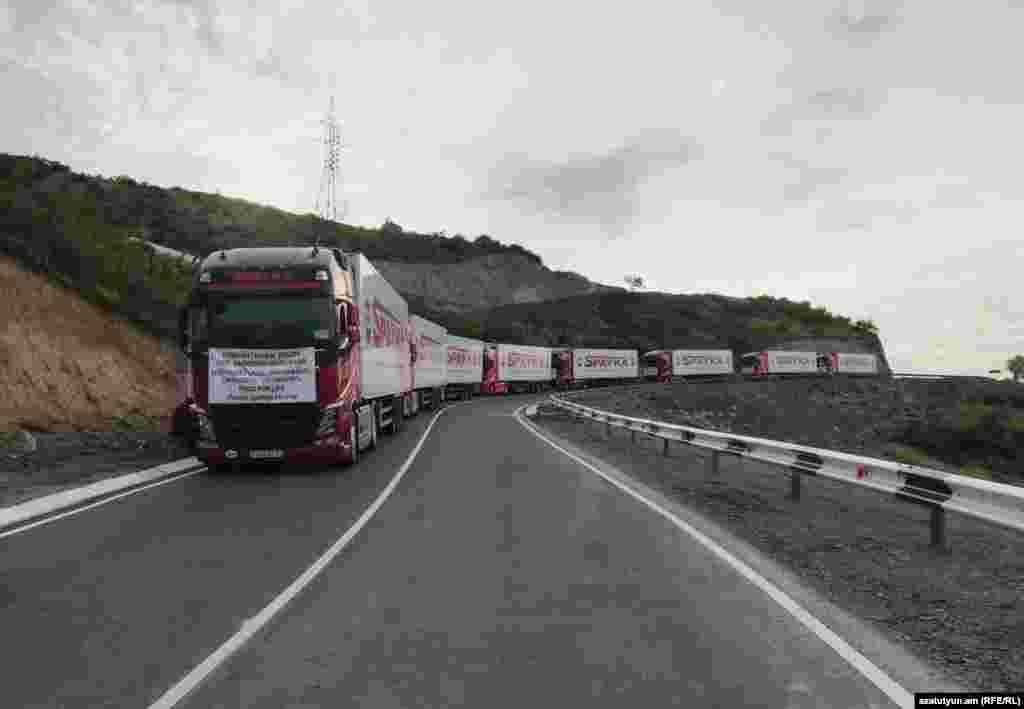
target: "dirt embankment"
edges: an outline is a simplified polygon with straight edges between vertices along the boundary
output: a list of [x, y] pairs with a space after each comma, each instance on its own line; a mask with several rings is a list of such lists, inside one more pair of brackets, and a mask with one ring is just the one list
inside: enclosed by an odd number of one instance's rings
[[115, 431], [120, 418], [136, 416], [167, 417], [175, 404], [175, 353], [167, 345], [80, 298], [75, 292], [59, 287], [42, 276], [23, 270], [11, 259], [0, 256], [0, 300], [5, 305], [0, 313], [0, 431], [24, 430], [38, 432]]
[[581, 394], [580, 403], [626, 415], [813, 446], [980, 476], [1002, 482], [1024, 484], [1024, 472], [1012, 461], [1005, 462], [997, 470], [957, 466], [901, 444], [908, 431], [955, 414], [963, 402], [986, 395], [970, 382], [903, 380], [884, 378], [860, 379], [838, 377], [829, 379], [734, 380], [714, 382], [681, 382], [589, 391]]

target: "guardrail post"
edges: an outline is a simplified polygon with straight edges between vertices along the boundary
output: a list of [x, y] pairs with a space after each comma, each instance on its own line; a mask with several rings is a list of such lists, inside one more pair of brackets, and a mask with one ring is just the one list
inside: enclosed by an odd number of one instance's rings
[[606, 419], [605, 426], [605, 432], [606, 438], [611, 438], [612, 434], [612, 427], [610, 421]]
[[708, 461], [708, 474], [712, 476], [717, 476], [720, 471], [720, 453], [717, 451], [713, 451]]
[[670, 440], [667, 438], [663, 440], [663, 457], [669, 457], [670, 445]]
[[931, 546], [940, 551], [945, 551], [946, 547], [946, 518], [945, 509], [938, 505], [931, 506], [930, 532], [931, 540]]
[[634, 446], [636, 443], [636, 431], [635, 429], [631, 429], [631, 442]]
[[800, 500], [801, 494], [801, 482], [802, 474], [798, 471], [793, 471], [791, 474], [790, 498], [794, 500]]

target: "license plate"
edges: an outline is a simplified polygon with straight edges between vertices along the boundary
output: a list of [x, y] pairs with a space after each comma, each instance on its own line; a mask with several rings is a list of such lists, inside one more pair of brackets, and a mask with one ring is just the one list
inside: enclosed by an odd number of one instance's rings
[[256, 459], [269, 459], [284, 458], [284, 451], [279, 449], [259, 449], [250, 451], [250, 457]]

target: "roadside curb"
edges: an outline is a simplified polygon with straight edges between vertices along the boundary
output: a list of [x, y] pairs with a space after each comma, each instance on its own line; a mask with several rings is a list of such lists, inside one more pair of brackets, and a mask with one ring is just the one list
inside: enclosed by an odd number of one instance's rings
[[0, 509], [0, 533], [19, 525], [120, 492], [180, 474], [196, 471], [207, 467], [195, 457], [190, 457], [133, 473], [103, 480], [87, 485], [40, 497], [12, 506]]

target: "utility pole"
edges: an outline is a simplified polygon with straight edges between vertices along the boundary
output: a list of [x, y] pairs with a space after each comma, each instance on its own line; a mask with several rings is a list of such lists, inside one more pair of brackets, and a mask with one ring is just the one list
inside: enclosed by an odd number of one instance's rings
[[[319, 189], [316, 201], [316, 213], [321, 220], [332, 222], [337, 222], [338, 216], [337, 191], [337, 179], [340, 163], [340, 153], [341, 145], [339, 125], [335, 115], [335, 103], [332, 95], [328, 113], [324, 121], [323, 146], [323, 163]], [[315, 236], [317, 246], [319, 245], [320, 235], [318, 230]]]

